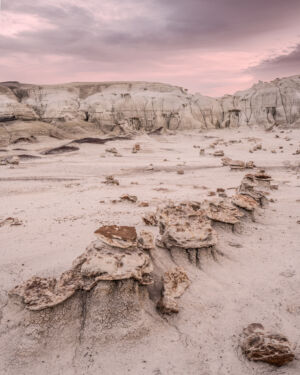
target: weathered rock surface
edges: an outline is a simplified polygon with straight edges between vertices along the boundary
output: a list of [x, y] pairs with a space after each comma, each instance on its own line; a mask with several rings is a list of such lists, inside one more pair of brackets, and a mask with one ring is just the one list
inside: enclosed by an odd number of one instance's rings
[[134, 195], [124, 194], [119, 198], [123, 201], [128, 201], [132, 203], [136, 203], [138, 199], [137, 196]]
[[20, 219], [13, 217], [9, 217], [5, 219], [0, 221], [0, 227], [7, 225], [12, 226], [19, 226], [23, 224], [23, 223]]
[[40, 86], [10, 82], [0, 83], [0, 120], [6, 127], [6, 134], [0, 130], [0, 138], [10, 143], [19, 132], [18, 127], [22, 122], [23, 133], [27, 138], [33, 133], [37, 135], [42, 132], [33, 123], [44, 124], [44, 132], [48, 135], [66, 136], [91, 133], [108, 133], [113, 131], [123, 135], [141, 131], [152, 133], [157, 130], [166, 129], [172, 130], [197, 128], [202, 129], [260, 125], [268, 130], [277, 125], [290, 126], [300, 125], [300, 75], [281, 79], [277, 79], [269, 83], [260, 82], [248, 90], [238, 92], [233, 95], [226, 95], [221, 98], [211, 98], [199, 94], [191, 95], [183, 88], [160, 83], [134, 82], [75, 83], [56, 85], [46, 85]]
[[225, 157], [221, 159], [222, 163], [222, 165], [226, 166], [230, 166], [230, 169], [233, 170], [254, 169], [255, 165], [253, 161], [243, 162], [245, 161], [235, 160], [230, 159], [232, 158]]
[[237, 194], [235, 195], [234, 195], [232, 199], [232, 203], [239, 207], [244, 209], [248, 211], [252, 211], [259, 206], [255, 199], [247, 195]]
[[257, 323], [253, 323], [244, 329], [244, 339], [241, 345], [242, 350], [248, 359], [252, 361], [260, 361], [268, 363], [277, 366], [281, 366], [286, 364], [292, 361], [295, 357], [290, 344], [287, 338], [280, 334], [276, 334], [265, 332], [264, 328], [261, 324]]
[[152, 263], [148, 255], [137, 247], [137, 234], [134, 227], [121, 227], [115, 225], [101, 227], [95, 233], [100, 239], [91, 243], [83, 254], [74, 261], [71, 269], [63, 273], [58, 279], [54, 278], [49, 278], [33, 277], [21, 285], [14, 288], [9, 294], [21, 297], [25, 306], [30, 310], [40, 310], [58, 305], [71, 297], [78, 290], [90, 291], [100, 281], [107, 281], [133, 279], [137, 281], [142, 285], [148, 285], [152, 283], [151, 273], [153, 269]]
[[158, 219], [161, 237], [160, 241], [166, 248], [197, 249], [215, 246], [217, 242], [217, 235], [215, 231], [211, 226], [211, 221], [207, 218], [205, 210], [201, 210], [198, 203], [193, 204], [193, 202], [189, 202], [176, 205], [171, 203], [165, 207], [159, 210], [157, 217]]
[[164, 273], [163, 280], [163, 285], [162, 296], [157, 305], [157, 307], [162, 313], [167, 314], [178, 313], [179, 309], [178, 305], [176, 301], [185, 291], [189, 287], [190, 283], [189, 279], [186, 273], [182, 267], [177, 267], [173, 269]]
[[221, 222], [233, 225], [239, 223], [240, 219], [244, 216], [244, 214], [228, 200], [215, 200], [213, 201], [205, 201], [201, 206], [205, 211], [208, 218], [214, 221]]

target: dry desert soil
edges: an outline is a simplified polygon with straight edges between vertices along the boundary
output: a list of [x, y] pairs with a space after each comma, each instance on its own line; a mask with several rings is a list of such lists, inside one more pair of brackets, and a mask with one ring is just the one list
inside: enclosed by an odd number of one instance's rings
[[[23, 143], [7, 146], [0, 156], [19, 155], [21, 163], [0, 165], [0, 247], [1, 251], [0, 274], [0, 373], [10, 375], [36, 374], [65, 375], [102, 374], [205, 375], [300, 374], [300, 155], [296, 153], [300, 146], [300, 129], [276, 129], [270, 132], [254, 129], [223, 129], [200, 133], [195, 131], [157, 135], [140, 135], [130, 139], [112, 141], [105, 144], [81, 144], [69, 152], [54, 154], [42, 154], [45, 150], [67, 144], [66, 140], [42, 139], [37, 143]], [[101, 225], [134, 226], [138, 232], [146, 229], [158, 237], [158, 227], [146, 226], [142, 217], [168, 202], [199, 201], [216, 198], [218, 188], [223, 188], [227, 196], [232, 196], [244, 176], [253, 170], [230, 170], [229, 166], [222, 166], [221, 157], [212, 155], [216, 150], [223, 150], [225, 156], [234, 160], [251, 161], [272, 176], [272, 188], [269, 192], [267, 205], [256, 210], [253, 218], [245, 218], [235, 232], [220, 224], [217, 229], [218, 242], [214, 253], [202, 254], [197, 266], [178, 253], [171, 256], [167, 250], [156, 245], [149, 253], [155, 269], [154, 286], [146, 287], [136, 295], [136, 285], [129, 285], [122, 281], [103, 281], [101, 298], [96, 299], [90, 311], [83, 310], [85, 328], [78, 319], [76, 300], [71, 299], [59, 306], [52, 308], [35, 322], [32, 316], [41, 312], [30, 311], [30, 324], [24, 317], [23, 306], [12, 300], [9, 291], [33, 276], [56, 277], [69, 268], [72, 263], [96, 237], [94, 233]], [[288, 337], [296, 360], [279, 368], [260, 362], [248, 361], [240, 349], [240, 337], [244, 327], [252, 323], [261, 323], [269, 331], [279, 332]], [[190, 281], [190, 285], [178, 300], [179, 313], [170, 315], [161, 314], [156, 308], [161, 286], [161, 274], [175, 266], [183, 267]], [[119, 181], [119, 185], [103, 183], [110, 174]], [[123, 194], [135, 195], [138, 201], [120, 200]], [[132, 154], [134, 144], [140, 144], [140, 150]], [[63, 328], [57, 323], [62, 315], [64, 320]], [[116, 283], [112, 293], [108, 283]], [[117, 155], [107, 149], [117, 148]], [[257, 150], [248, 152], [260, 144]]]

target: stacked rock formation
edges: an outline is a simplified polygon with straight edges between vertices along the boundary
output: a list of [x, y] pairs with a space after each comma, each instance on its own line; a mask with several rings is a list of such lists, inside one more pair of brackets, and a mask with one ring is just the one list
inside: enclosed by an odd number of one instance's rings
[[[100, 330], [111, 330], [112, 319], [125, 335], [131, 330], [144, 327], [143, 303], [150, 303], [147, 287], [157, 280], [154, 258], [155, 250], [153, 233], [143, 230], [138, 235], [134, 227], [111, 225], [100, 227], [95, 233], [97, 240], [91, 243], [83, 254], [76, 258], [71, 268], [62, 274], [58, 279], [52, 278], [33, 277], [11, 291], [10, 296], [18, 298], [25, 310], [31, 310], [30, 316], [26, 318], [25, 326], [49, 324], [47, 330], [59, 329], [61, 323], [67, 331], [70, 320], [70, 307], [59, 309], [61, 305], [76, 307], [76, 321], [79, 326], [79, 345], [83, 339], [92, 344], [98, 337], [94, 325]], [[159, 227], [160, 236], [155, 239], [158, 248], [163, 248], [171, 253], [175, 251], [197, 266], [203, 253], [211, 251], [218, 243], [216, 222], [234, 227], [249, 213], [264, 205], [267, 200], [268, 190], [271, 186], [271, 177], [261, 169], [251, 174], [246, 174], [233, 197], [199, 202], [192, 201], [177, 203], [170, 202], [151, 214], [152, 219], [148, 221], [144, 220], [146, 224]], [[293, 360], [295, 356], [287, 339], [283, 335], [266, 333], [261, 324], [252, 324], [244, 330], [244, 336], [241, 345], [242, 351], [249, 360], [266, 362], [278, 366], [283, 365]], [[159, 313], [167, 315], [178, 313], [180, 309], [178, 300], [191, 284], [187, 272], [180, 265], [164, 271], [162, 275], [161, 295], [156, 304]], [[44, 327], [39, 329], [38, 337], [45, 339]], [[34, 315], [45, 311], [45, 315], [41, 315], [36, 318]]]

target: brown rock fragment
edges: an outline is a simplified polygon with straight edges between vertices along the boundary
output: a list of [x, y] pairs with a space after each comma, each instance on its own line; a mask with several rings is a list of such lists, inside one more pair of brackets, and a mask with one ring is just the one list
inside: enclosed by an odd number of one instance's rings
[[138, 207], [149, 207], [149, 203], [145, 201], [143, 201], [139, 203]]
[[109, 175], [111, 176], [107, 176], [106, 175], [105, 180], [103, 183], [110, 185], [119, 185], [119, 181], [118, 180], [113, 177], [115, 176]]
[[132, 149], [132, 153], [136, 153], [141, 150], [141, 148], [140, 143], [139, 145], [138, 143], [134, 145]]
[[245, 209], [248, 211], [252, 211], [259, 206], [255, 199], [247, 195], [237, 194], [232, 197], [232, 203], [237, 206], [241, 208]]
[[158, 223], [155, 213], [147, 213], [143, 216], [143, 220], [146, 225], [153, 226], [157, 226], [158, 224]]
[[218, 150], [214, 152], [213, 155], [213, 156], [220, 157], [224, 156], [224, 151], [222, 150]]
[[214, 246], [217, 242], [217, 235], [215, 231], [211, 226], [211, 222], [207, 217], [205, 210], [200, 209], [200, 204], [197, 202], [184, 202], [178, 205], [171, 203], [159, 210], [157, 217], [159, 224], [161, 237], [160, 241], [166, 248], [171, 249], [174, 247], [184, 249], [197, 249]]
[[130, 201], [128, 202], [136, 203], [138, 199], [137, 196], [134, 195], [124, 194], [119, 198], [123, 201]]
[[223, 200], [219, 201], [215, 200], [216, 201], [205, 201], [201, 206], [205, 211], [208, 218], [214, 221], [221, 222], [228, 224], [232, 224], [233, 225], [239, 223], [240, 219], [244, 216], [244, 213], [236, 207], [228, 200]]
[[12, 217], [9, 217], [1, 221], [0, 222], [0, 227], [5, 226], [3, 225], [18, 226], [23, 224], [23, 223], [20, 219]]
[[295, 356], [292, 350], [289, 342], [287, 338], [280, 334], [273, 334], [265, 331], [263, 326], [258, 323], [253, 323], [244, 329], [244, 339], [241, 345], [242, 350], [245, 355], [249, 360], [254, 361], [260, 361], [268, 363], [279, 367], [288, 363], [294, 360]]
[[122, 248], [128, 248], [136, 245], [137, 235], [136, 231], [134, 227], [124, 226], [110, 225], [112, 226], [103, 226], [96, 230], [95, 233], [103, 242], [111, 246], [114, 246]]

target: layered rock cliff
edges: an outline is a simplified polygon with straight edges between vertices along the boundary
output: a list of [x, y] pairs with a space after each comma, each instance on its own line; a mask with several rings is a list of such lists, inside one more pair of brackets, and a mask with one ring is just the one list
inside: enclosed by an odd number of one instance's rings
[[64, 129], [65, 125], [91, 128], [107, 134], [120, 126], [137, 131], [152, 131], [161, 127], [172, 130], [197, 128], [202, 129], [247, 126], [261, 126], [267, 128], [278, 125], [293, 126], [300, 124], [300, 75], [287, 78], [277, 79], [269, 83], [259, 82], [250, 89], [220, 98], [212, 98], [198, 94], [191, 95], [184, 88], [160, 83], [133, 82], [75, 83], [56, 85], [33, 85], [14, 82], [5, 82], [0, 84], [0, 122], [7, 123], [14, 121], [34, 121], [50, 123], [54, 125], [59, 129]]

